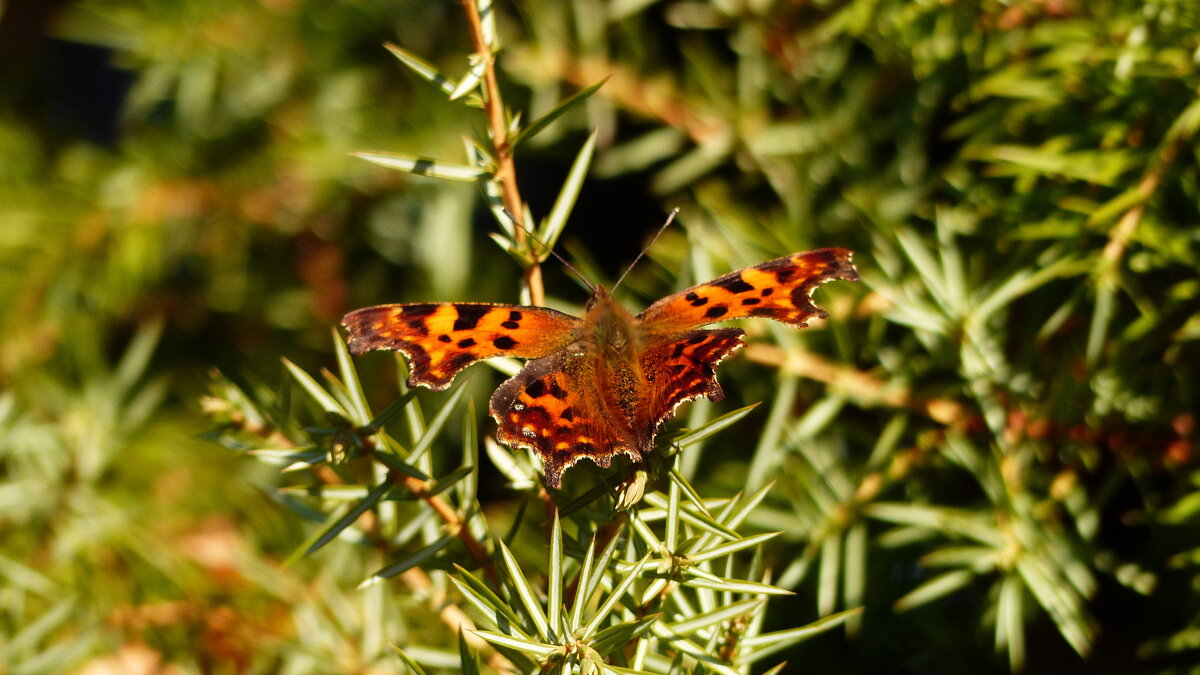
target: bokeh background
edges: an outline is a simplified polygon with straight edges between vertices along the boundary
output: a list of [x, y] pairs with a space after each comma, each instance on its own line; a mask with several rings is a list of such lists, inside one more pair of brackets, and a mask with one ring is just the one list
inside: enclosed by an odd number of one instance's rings
[[[753, 346], [721, 368], [727, 399], [713, 413], [762, 400], [759, 411], [685, 461], [712, 497], [778, 480], [751, 525], [785, 533], [766, 553], [795, 597], [771, 603], [771, 625], [798, 626], [842, 608], [867, 606], [861, 622], [796, 647], [788, 672], [1193, 672], [1200, 657], [1195, 429], [1200, 328], [1200, 145], [1200, 5], [1186, 0], [1150, 2], [1027, 0], [1000, 2], [535, 0], [494, 6], [503, 47], [498, 64], [506, 103], [531, 120], [582, 88], [608, 78], [599, 92], [522, 147], [517, 163], [523, 198], [543, 217], [587, 134], [597, 132], [597, 156], [558, 248], [593, 280], [612, 282], [674, 206], [683, 211], [622, 289], [630, 304], [647, 303], [692, 281], [796, 250], [835, 245], [855, 249], [863, 284], [831, 284], [817, 294], [832, 320], [800, 335], [749, 323]], [[456, 78], [467, 70], [472, 45], [460, 3], [398, 0], [100, 0], [7, 2], [0, 4], [0, 664], [5, 672], [404, 672], [388, 644], [428, 645], [427, 664], [454, 643], [421, 621], [425, 601], [398, 587], [354, 588], [382, 561], [346, 542], [284, 565], [314, 526], [282, 503], [279, 470], [215, 443], [204, 404], [216, 370], [247, 387], [282, 387], [282, 356], [312, 371], [333, 364], [330, 329], [349, 308], [399, 300], [516, 301], [521, 269], [487, 237], [498, 228], [475, 185], [390, 172], [348, 154], [376, 149], [464, 163], [464, 138], [485, 138], [485, 118], [414, 75], [381, 46], [393, 42]], [[545, 267], [552, 304], [577, 309], [587, 296], [556, 264]], [[364, 361], [369, 394], [395, 386], [390, 360]], [[498, 473], [480, 492], [499, 511], [514, 497]], [[472, 380], [479, 410], [496, 377], [488, 371]]]

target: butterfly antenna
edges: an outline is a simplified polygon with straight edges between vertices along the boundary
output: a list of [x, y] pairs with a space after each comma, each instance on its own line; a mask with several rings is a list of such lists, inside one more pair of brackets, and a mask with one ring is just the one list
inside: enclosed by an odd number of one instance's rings
[[648, 244], [641, 250], [637, 256], [621, 275], [613, 287], [614, 291], [622, 282], [629, 273], [636, 265], [655, 242], [665, 229], [671, 225], [679, 212], [679, 208], [673, 208], [663, 224], [656, 232]]
[[584, 276], [578, 269], [560, 255], [551, 247], [547, 245], [521, 224], [506, 207], [503, 211], [513, 225], [520, 230], [543, 251], [554, 257], [586, 287], [590, 293], [595, 293], [595, 287]]

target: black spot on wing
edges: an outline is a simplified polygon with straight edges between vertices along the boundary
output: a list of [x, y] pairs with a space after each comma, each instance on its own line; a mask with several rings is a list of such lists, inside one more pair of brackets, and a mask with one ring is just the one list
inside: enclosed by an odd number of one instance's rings
[[466, 338], [460, 341], [456, 344], [460, 348], [468, 348], [476, 345], [476, 341], [472, 338]]
[[539, 398], [545, 394], [546, 390], [546, 386], [544, 381], [538, 378], [525, 387], [525, 393], [534, 399]]
[[447, 343], [451, 342], [452, 340], [449, 335], [442, 334], [437, 337], [440, 342]]
[[402, 309], [403, 316], [412, 319], [428, 317], [437, 311], [439, 305], [433, 304], [416, 304], [414, 305], [404, 305]]
[[739, 273], [734, 273], [727, 278], [723, 278], [713, 282], [713, 285], [723, 288], [732, 293], [739, 294], [755, 290], [755, 287], [744, 281]]
[[502, 350], [509, 350], [515, 347], [517, 343], [515, 340], [508, 336], [501, 336], [494, 339], [492, 342], [495, 347]]
[[456, 353], [449, 357], [442, 363], [438, 365], [438, 370], [444, 372], [447, 376], [451, 376], [459, 370], [476, 360], [475, 357], [468, 353]]
[[698, 295], [694, 292], [690, 292], [685, 296], [685, 300], [695, 307], [699, 307], [708, 303], [709, 299]]
[[561, 388], [555, 380], [551, 380], [548, 391], [549, 391], [550, 395], [557, 399], [561, 400], [566, 399], [568, 395], [566, 391]]
[[516, 310], [511, 310], [508, 319], [509, 321], [518, 322], [522, 320], [523, 316], [521, 312]]
[[728, 311], [726, 307], [718, 305], [712, 307], [705, 313], [705, 317], [715, 319], [725, 315]]
[[453, 325], [453, 330], [457, 331], [474, 329], [482, 317], [490, 311], [489, 307], [485, 305], [458, 304], [454, 305], [458, 315]]

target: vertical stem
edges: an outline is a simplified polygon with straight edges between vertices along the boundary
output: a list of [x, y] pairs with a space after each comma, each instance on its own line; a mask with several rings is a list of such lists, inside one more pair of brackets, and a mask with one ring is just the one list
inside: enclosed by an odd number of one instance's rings
[[[524, 213], [523, 203], [519, 192], [512, 149], [507, 138], [507, 127], [504, 110], [496, 76], [494, 55], [484, 36], [482, 22], [475, 0], [462, 0], [471, 29], [476, 54], [484, 63], [484, 107], [487, 115], [497, 166], [494, 177], [500, 184], [505, 207], [514, 218], [521, 219]], [[544, 305], [544, 293], [540, 265], [535, 261], [524, 269], [524, 284], [529, 293], [531, 304]], [[519, 222], [515, 230], [515, 240], [518, 247], [528, 251], [526, 224]]]

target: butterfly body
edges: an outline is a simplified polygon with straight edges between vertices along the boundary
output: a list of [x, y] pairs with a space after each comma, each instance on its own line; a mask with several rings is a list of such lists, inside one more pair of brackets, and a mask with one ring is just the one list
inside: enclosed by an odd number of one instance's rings
[[547, 486], [557, 489], [563, 471], [585, 457], [606, 468], [619, 453], [639, 463], [652, 448], [657, 429], [681, 403], [702, 396], [718, 401], [724, 394], [715, 377], [716, 364], [742, 345], [743, 332], [736, 328], [703, 329], [698, 326], [744, 316], [765, 316], [802, 328], [809, 317], [825, 315], [810, 302], [816, 286], [831, 279], [858, 280], [846, 249], [819, 249], [762, 263], [670, 295], [635, 316], [622, 307], [604, 288], [598, 287], [582, 319], [544, 307], [464, 303], [380, 305], [350, 312], [343, 320], [349, 331], [350, 350], [356, 354], [380, 348], [404, 351], [412, 366], [409, 384], [443, 390], [458, 371], [479, 359], [502, 355], [529, 359], [523, 369], [495, 390], [488, 410], [497, 423], [497, 441], [536, 451], [544, 463]]

